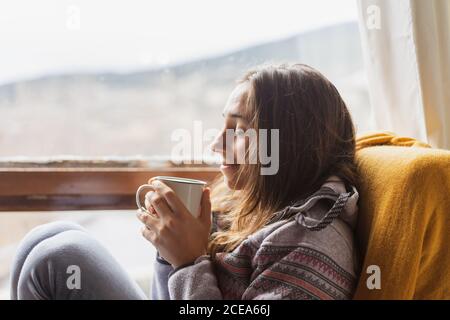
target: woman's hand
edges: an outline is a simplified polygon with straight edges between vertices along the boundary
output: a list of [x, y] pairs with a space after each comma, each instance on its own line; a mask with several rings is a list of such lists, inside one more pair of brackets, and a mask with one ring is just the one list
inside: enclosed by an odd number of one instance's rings
[[175, 268], [185, 264], [192, 263], [200, 256], [206, 254], [211, 225], [211, 211], [210, 192], [209, 188], [204, 189], [201, 202], [201, 212], [199, 217], [195, 218], [187, 209], [171, 188], [158, 180], [150, 179], [149, 183], [155, 188], [155, 192], [148, 192], [146, 195], [146, 209], [154, 214], [149, 215], [148, 213], [139, 210], [137, 215], [140, 221], [145, 225], [142, 229], [142, 235], [155, 246], [161, 257], [167, 261]]

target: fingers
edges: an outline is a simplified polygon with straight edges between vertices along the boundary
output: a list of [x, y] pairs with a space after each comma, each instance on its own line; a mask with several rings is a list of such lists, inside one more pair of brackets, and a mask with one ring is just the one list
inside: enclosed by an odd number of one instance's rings
[[155, 189], [155, 191], [165, 199], [168, 205], [172, 212], [176, 212], [182, 214], [188, 214], [189, 212], [179, 198], [172, 189], [160, 181], [154, 179], [150, 179], [149, 182]]
[[158, 226], [160, 222], [159, 219], [147, 213], [142, 211], [143, 210], [138, 209], [136, 215], [139, 220], [147, 227], [153, 230], [157, 230]]
[[155, 246], [157, 245], [158, 239], [155, 233], [155, 232], [148, 228], [144, 226], [141, 230], [142, 236], [149, 241]]
[[147, 192], [145, 196], [145, 207], [147, 210], [148, 211], [156, 216], [157, 216], [157, 213], [151, 204], [151, 199], [154, 192]]
[[156, 213], [156, 215], [162, 218], [163, 219], [169, 215], [171, 215], [174, 213], [167, 203], [165, 197], [158, 192], [150, 192], [146, 194], [146, 207], [149, 212]]

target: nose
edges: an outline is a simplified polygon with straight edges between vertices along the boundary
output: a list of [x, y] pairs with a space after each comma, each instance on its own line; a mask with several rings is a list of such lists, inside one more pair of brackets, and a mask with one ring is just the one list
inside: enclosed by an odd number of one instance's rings
[[222, 132], [218, 134], [212, 143], [211, 142], [210, 148], [212, 152], [224, 154], [225, 150], [224, 145], [224, 131], [222, 131]]

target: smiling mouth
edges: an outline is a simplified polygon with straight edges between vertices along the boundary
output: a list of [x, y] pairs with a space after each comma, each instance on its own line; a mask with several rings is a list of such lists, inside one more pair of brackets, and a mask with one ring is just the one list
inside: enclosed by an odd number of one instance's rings
[[220, 167], [221, 169], [234, 168], [239, 166], [239, 164], [228, 164], [222, 163], [222, 165]]

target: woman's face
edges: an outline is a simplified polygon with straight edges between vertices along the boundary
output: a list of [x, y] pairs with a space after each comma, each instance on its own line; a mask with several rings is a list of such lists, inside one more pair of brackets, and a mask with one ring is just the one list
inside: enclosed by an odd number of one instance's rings
[[[245, 177], [239, 177], [239, 183], [237, 183], [237, 174], [240, 164], [237, 164], [237, 154], [245, 154], [247, 149], [246, 138], [244, 134], [247, 129], [249, 129], [249, 124], [243, 116], [244, 112], [243, 111], [244, 106], [241, 102], [241, 97], [248, 89], [248, 83], [246, 82], [238, 85], [232, 92], [229, 97], [223, 111], [224, 121], [224, 128], [211, 145], [212, 150], [217, 153], [220, 153], [222, 157], [222, 163], [220, 170], [224, 176], [224, 180], [229, 188], [237, 190], [242, 189], [243, 184], [242, 181], [245, 181]], [[227, 141], [232, 141], [234, 142], [228, 145], [226, 141], [227, 129], [233, 129], [233, 137]]]

